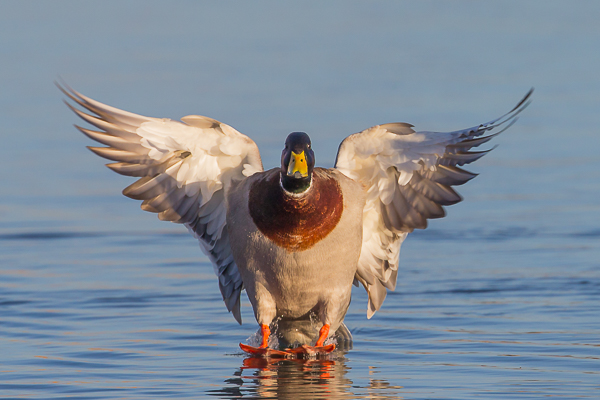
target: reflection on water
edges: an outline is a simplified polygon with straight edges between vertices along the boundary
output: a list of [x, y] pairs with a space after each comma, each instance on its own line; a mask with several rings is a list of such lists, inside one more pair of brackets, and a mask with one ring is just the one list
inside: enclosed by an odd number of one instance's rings
[[[65, 234], [0, 236], [6, 262], [0, 270], [0, 397], [25, 395], [37, 399], [78, 395], [82, 398], [146, 398], [159, 396], [182, 399], [212, 396], [224, 398], [429, 398], [492, 399], [515, 396], [537, 398], [546, 394], [595, 399], [598, 392], [600, 278], [598, 260], [585, 254], [597, 254], [597, 238], [575, 232], [505, 236], [494, 233], [477, 238], [450, 237], [448, 233], [432, 230], [430, 234], [414, 234], [404, 254], [405, 263], [398, 290], [387, 297], [385, 306], [372, 320], [365, 320], [365, 292], [357, 290], [346, 320], [354, 340], [352, 351], [337, 351], [329, 358], [307, 361], [246, 358], [236, 345], [257, 330], [247, 299], [241, 309], [245, 323], [240, 327], [225, 310], [209, 264], [198, 261], [195, 240], [184, 232]], [[465, 244], [478, 244], [464, 251]]]
[[347, 375], [349, 368], [346, 364], [345, 353], [337, 352], [332, 356], [321, 359], [304, 360], [300, 359], [272, 359], [253, 357], [245, 358], [240, 368], [233, 373], [234, 378], [226, 379], [227, 386], [213, 391], [208, 391], [209, 395], [231, 398], [290, 399], [316, 399], [320, 398], [335, 399], [365, 398], [369, 399], [402, 398], [398, 390], [402, 386], [394, 386], [384, 379], [369, 379], [369, 384], [363, 387], [355, 385]]

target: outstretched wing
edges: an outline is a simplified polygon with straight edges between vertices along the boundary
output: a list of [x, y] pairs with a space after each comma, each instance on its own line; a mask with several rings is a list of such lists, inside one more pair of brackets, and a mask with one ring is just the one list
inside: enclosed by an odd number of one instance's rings
[[207, 117], [193, 115], [182, 118], [183, 123], [166, 119], [150, 118], [120, 110], [95, 101], [69, 88], [56, 85], [77, 105], [91, 112], [86, 113], [65, 102], [82, 119], [101, 130], [97, 131], [76, 126], [79, 130], [92, 139], [109, 147], [89, 147], [95, 154], [116, 162], [106, 165], [119, 174], [140, 178], [122, 191], [125, 196], [142, 201], [142, 210], [158, 213], [159, 219], [184, 224], [199, 241], [202, 249], [212, 261], [225, 304], [241, 324], [240, 297], [243, 283], [236, 264], [233, 259], [226, 227], [226, 207], [224, 199], [231, 183], [263, 170], [258, 148], [252, 140], [229, 126]]
[[[445, 217], [444, 206], [459, 203], [462, 199], [450, 186], [465, 184], [477, 175], [458, 167], [475, 161], [491, 150], [474, 152], [468, 150], [487, 142], [514, 123], [518, 114], [529, 105], [532, 89], [511, 111], [501, 117], [475, 127], [452, 132], [415, 132], [410, 124], [398, 123], [379, 125], [347, 137], [340, 145], [335, 167], [347, 176], [362, 183], [367, 189], [367, 199], [363, 215], [363, 243], [354, 284], [362, 283], [369, 295], [368, 319], [378, 310], [386, 297], [386, 288], [394, 291], [396, 284], [400, 247], [407, 234], [414, 230], [426, 228], [428, 219]], [[488, 132], [501, 127], [505, 128], [487, 136], [479, 137]]]

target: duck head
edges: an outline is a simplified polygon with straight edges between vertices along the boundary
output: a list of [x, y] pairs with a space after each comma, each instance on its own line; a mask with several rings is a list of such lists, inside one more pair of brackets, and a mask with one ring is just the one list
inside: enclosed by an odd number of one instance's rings
[[281, 182], [282, 186], [286, 191], [297, 194], [305, 192], [310, 188], [315, 159], [314, 153], [311, 147], [311, 142], [309, 136], [303, 132], [293, 132], [286, 137], [285, 147], [282, 152], [281, 163]]

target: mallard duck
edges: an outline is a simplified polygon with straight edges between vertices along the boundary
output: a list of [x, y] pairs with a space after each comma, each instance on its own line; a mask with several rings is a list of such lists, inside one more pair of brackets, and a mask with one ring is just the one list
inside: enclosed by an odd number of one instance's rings
[[76, 114], [99, 131], [76, 126], [83, 134], [108, 147], [89, 147], [95, 154], [115, 162], [106, 165], [113, 171], [139, 179], [122, 191], [125, 196], [142, 201], [141, 209], [158, 214], [159, 219], [182, 224], [199, 240], [200, 247], [212, 262], [226, 307], [241, 325], [240, 293], [246, 290], [262, 335], [260, 347], [240, 345], [244, 351], [270, 355], [269, 340], [275, 320], [282, 326], [293, 326], [315, 315], [321, 327], [317, 335], [296, 337], [305, 352], [331, 351], [334, 346], [324, 346], [326, 339], [343, 326], [343, 321], [350, 303], [352, 285], [362, 285], [368, 293], [367, 318], [371, 318], [382, 305], [388, 291], [396, 288], [400, 246], [410, 231], [426, 228], [428, 219], [445, 217], [444, 207], [462, 200], [452, 186], [463, 184], [477, 176], [459, 167], [477, 160], [489, 151], [468, 151], [491, 139], [514, 123], [518, 114], [529, 104], [532, 90], [509, 112], [489, 122], [466, 129], [450, 132], [416, 132], [408, 123], [391, 123], [375, 126], [349, 136], [340, 144], [334, 168], [315, 168], [315, 155], [309, 135], [301, 131], [287, 135], [279, 167], [264, 171], [257, 144], [230, 126], [205, 116], [189, 115], [179, 121], [146, 117], [117, 109], [91, 99], [66, 86], [58, 85], [65, 95], [89, 114], [65, 102]]

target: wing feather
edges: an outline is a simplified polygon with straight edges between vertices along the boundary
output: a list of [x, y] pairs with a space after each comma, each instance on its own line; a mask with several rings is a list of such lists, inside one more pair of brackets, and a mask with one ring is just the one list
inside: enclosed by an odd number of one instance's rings
[[97, 147], [87, 146], [87, 148], [99, 156], [113, 161], [138, 164], [148, 164], [152, 163], [152, 159], [146, 155], [141, 154], [134, 152], [122, 150], [110, 147]]
[[[386, 295], [386, 289], [395, 290], [400, 247], [407, 234], [415, 229], [426, 229], [428, 219], [445, 217], [445, 211], [443, 207], [460, 202], [462, 198], [451, 186], [464, 184], [478, 175], [458, 167], [474, 162], [490, 151], [469, 151], [473, 148], [488, 142], [513, 124], [521, 112], [529, 105], [533, 88], [512, 110], [500, 117], [478, 126], [451, 132], [415, 132], [410, 124], [398, 123], [379, 125], [349, 136], [339, 146], [335, 167], [349, 177], [363, 184], [368, 192], [363, 217], [363, 242], [354, 284], [362, 283], [369, 295], [367, 314], [368, 319], [379, 309]], [[492, 130], [496, 132], [485, 136], [481, 136]]]
[[[400, 230], [404, 227], [404, 223], [400, 212], [398, 212], [394, 206], [393, 202], [389, 204], [383, 204], [381, 209], [384, 222], [386, 226], [390, 226], [395, 229]], [[398, 192], [397, 196], [401, 196]]]
[[494, 134], [479, 138], [473, 139], [464, 140], [464, 141], [446, 146], [447, 151], [451, 151], [462, 152], [467, 151], [474, 147], [478, 147], [480, 145], [488, 142], [500, 133], [500, 132]]
[[431, 200], [439, 206], [435, 209], [444, 210], [440, 207], [443, 205], [450, 205], [458, 203], [462, 200], [461, 196], [449, 186], [427, 179], [417, 172], [411, 180], [412, 188]]
[[440, 161], [440, 164], [445, 165], [452, 165], [450, 166], [458, 165], [462, 166], [462, 165], [471, 163], [479, 159], [485, 155], [494, 148], [485, 151], [471, 152], [462, 152], [452, 153], [446, 152]]
[[122, 175], [138, 177], [152, 176], [158, 173], [162, 173], [174, 164], [190, 155], [190, 153], [186, 151], [175, 151], [163, 160], [165, 161], [149, 164], [141, 164], [120, 162], [107, 164], [107, 167]]
[[166, 192], [170, 193], [174, 189], [177, 187], [177, 181], [168, 173], [179, 166], [179, 164], [175, 164], [164, 173], [158, 174], [152, 177], [149, 176], [141, 178], [123, 190], [124, 195], [133, 199], [140, 200], [150, 200]]
[[464, 184], [477, 176], [477, 174], [467, 171], [455, 166], [448, 166], [439, 164], [434, 170], [428, 170], [420, 171], [419, 174], [426, 180], [431, 181], [446, 186], [456, 186]]
[[153, 198], [144, 200], [141, 207], [145, 211], [153, 212], [158, 213], [162, 212], [174, 207], [177, 203], [178, 205], [184, 197], [186, 193], [182, 190], [179, 190], [173, 187], [172, 190], [161, 193]]
[[91, 139], [96, 141], [107, 146], [122, 150], [131, 151], [139, 151], [140, 143], [140, 138], [136, 137], [133, 139], [127, 139], [120, 137], [107, 134], [102, 132], [91, 130], [75, 125], [75, 127]]
[[67, 106], [84, 121], [101, 131], [76, 126], [83, 134], [107, 147], [88, 147], [93, 153], [115, 162], [106, 165], [119, 174], [140, 178], [122, 191], [124, 195], [137, 200], [143, 200], [141, 208], [146, 211], [157, 213], [159, 219], [184, 224], [199, 241], [202, 249], [212, 262], [219, 281], [219, 287], [228, 310], [232, 312], [237, 321], [241, 324], [240, 299], [243, 282], [233, 258], [226, 227], [225, 192], [233, 181], [244, 179], [252, 174], [263, 170], [259, 152], [254, 142], [231, 127], [211, 118], [193, 115], [182, 118], [183, 122], [147, 117], [125, 111], [103, 104], [83, 95], [68, 87], [56, 84], [74, 105], [66, 101]]

